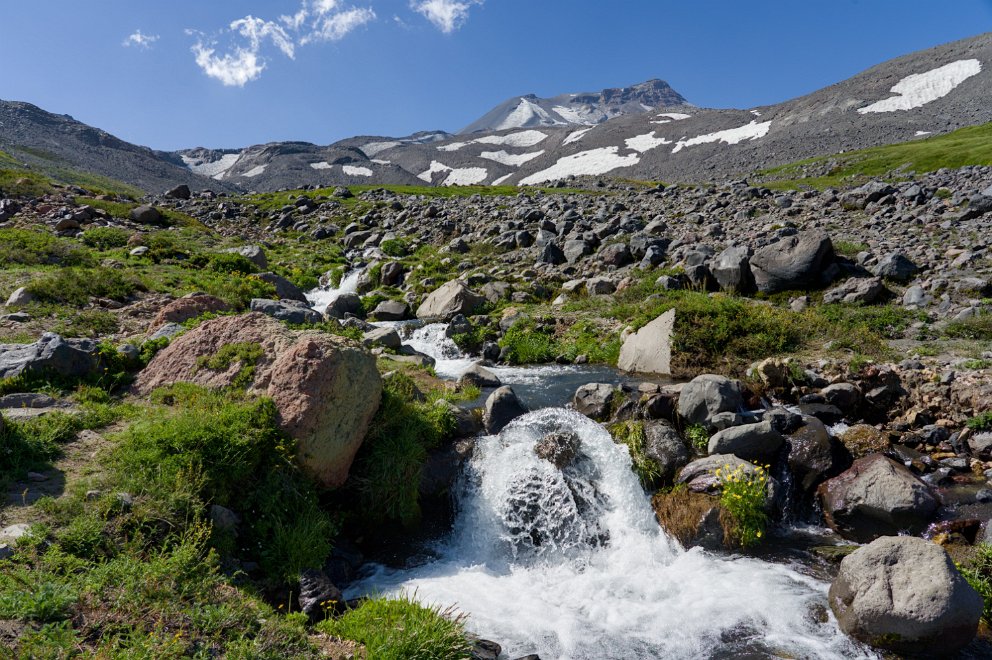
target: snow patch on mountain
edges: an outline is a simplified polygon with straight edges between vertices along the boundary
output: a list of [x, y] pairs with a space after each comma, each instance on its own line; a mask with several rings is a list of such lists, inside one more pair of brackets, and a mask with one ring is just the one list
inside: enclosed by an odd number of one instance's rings
[[685, 148], [702, 144], [722, 142], [731, 146], [747, 140], [754, 140], [766, 136], [771, 126], [771, 121], [760, 123], [753, 121], [744, 126], [716, 132], [678, 141], [671, 153], [677, 153]]
[[444, 152], [452, 152], [457, 151], [464, 147], [472, 143], [470, 142], [456, 142], [445, 145], [442, 145], [437, 147], [438, 150]]
[[258, 176], [264, 173], [266, 169], [267, 165], [263, 164], [258, 166], [257, 166], [242, 174], [240, 176], [251, 178]]
[[559, 105], [552, 108], [552, 110], [568, 123], [581, 125], [584, 124], [593, 125], [599, 123], [587, 116], [587, 114], [573, 108]]
[[443, 185], [447, 186], [460, 185], [474, 185], [483, 183], [488, 176], [488, 171], [484, 168], [462, 168], [458, 169], [452, 169], [450, 174], [445, 180]]
[[452, 168], [437, 161], [432, 161], [428, 169], [417, 175], [419, 179], [423, 180], [428, 183], [431, 183], [433, 178], [434, 174], [442, 172], [449, 172]]
[[519, 185], [530, 185], [563, 178], [574, 175], [601, 175], [616, 169], [635, 165], [640, 162], [640, 157], [637, 153], [624, 156], [618, 155], [619, 147], [611, 146], [581, 152], [561, 158], [553, 166], [522, 179]]
[[361, 151], [368, 157], [371, 158], [383, 151], [402, 145], [404, 143], [397, 141], [384, 141], [382, 142], [375, 142], [369, 143], [361, 147]]
[[548, 138], [546, 134], [535, 130], [528, 130], [501, 136], [495, 135], [487, 136], [473, 140], [474, 143], [492, 145], [497, 145], [515, 147], [531, 147], [536, 145]]
[[923, 73], [907, 76], [889, 90], [897, 96], [884, 99], [858, 110], [860, 114], [906, 111], [926, 105], [947, 95], [966, 80], [982, 72], [981, 62], [975, 59], [957, 61]]
[[343, 165], [342, 168], [343, 173], [350, 176], [357, 176], [370, 177], [373, 175], [373, 171], [369, 168], [365, 167], [348, 165]]
[[517, 167], [543, 154], [544, 150], [520, 154], [510, 154], [504, 150], [494, 152], [488, 151], [480, 153], [481, 158], [494, 161], [502, 164]]
[[388, 165], [392, 164], [392, 162], [388, 160], [374, 159], [370, 159], [370, 162], [377, 164], [384, 165]]
[[505, 182], [511, 177], [512, 177], [514, 173], [509, 174], [505, 175], [494, 180], [490, 185], [495, 186], [501, 185]]
[[651, 121], [650, 123], [659, 125], [671, 123], [674, 121], [678, 121], [691, 118], [691, 115], [682, 113], [661, 113], [655, 116], [660, 120]]
[[563, 146], [579, 141], [585, 134], [592, 130], [592, 127], [588, 128], [577, 130], [571, 133], [566, 137], [562, 143]]
[[643, 153], [655, 148], [661, 145], [672, 144], [672, 141], [662, 137], [655, 137], [655, 132], [653, 131], [647, 134], [639, 135], [631, 138], [627, 138], [625, 141], [627, 148], [638, 152]]
[[545, 110], [535, 103], [525, 98], [521, 98], [519, 103], [513, 111], [509, 113], [499, 125], [495, 127], [495, 130], [503, 130], [538, 125], [555, 125], [568, 123], [554, 118]]
[[225, 154], [215, 161], [209, 162], [183, 155], [182, 159], [188, 168], [195, 173], [213, 178], [218, 180], [223, 179], [225, 174], [233, 167], [240, 158], [240, 154]]
[[326, 162], [320, 162], [310, 163], [310, 168], [317, 170], [327, 170], [332, 168], [332, 165]]

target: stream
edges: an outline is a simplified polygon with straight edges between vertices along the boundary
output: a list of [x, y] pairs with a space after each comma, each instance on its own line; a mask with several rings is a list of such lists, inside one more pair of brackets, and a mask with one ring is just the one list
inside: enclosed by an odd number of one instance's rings
[[[624, 383], [626, 375], [607, 366], [491, 367], [531, 410], [494, 436], [481, 437], [455, 491], [456, 516], [452, 531], [417, 554], [421, 563], [399, 569], [377, 564], [366, 565], [363, 577], [344, 592], [349, 599], [373, 593], [413, 593], [425, 603], [454, 607], [467, 615], [466, 628], [481, 637], [501, 643], [505, 659], [536, 653], [544, 660], [560, 659], [737, 658], [872, 658], [876, 654], [841, 633], [826, 601], [828, 583], [820, 572], [785, 552], [766, 560], [683, 549], [660, 528], [625, 447], [615, 443], [603, 426], [565, 407], [579, 385], [591, 382]], [[434, 358], [438, 377], [455, 380], [473, 363], [445, 335], [445, 324], [379, 323], [396, 327], [407, 345]], [[550, 433], [570, 434], [577, 439], [576, 458], [560, 470], [534, 453], [534, 444]], [[326, 306], [334, 292], [311, 293], [311, 300]], [[817, 537], [819, 529], [787, 531]]]

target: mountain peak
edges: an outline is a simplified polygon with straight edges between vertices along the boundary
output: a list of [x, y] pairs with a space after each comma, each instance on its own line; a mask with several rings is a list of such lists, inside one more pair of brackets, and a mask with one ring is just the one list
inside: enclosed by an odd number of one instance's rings
[[641, 114], [662, 107], [677, 107], [689, 105], [687, 101], [666, 82], [659, 79], [654, 79], [626, 87], [604, 89], [598, 92], [586, 92], [561, 95], [549, 98], [543, 98], [530, 94], [514, 97], [502, 103], [459, 132], [461, 134], [542, 126], [592, 126], [618, 116]]

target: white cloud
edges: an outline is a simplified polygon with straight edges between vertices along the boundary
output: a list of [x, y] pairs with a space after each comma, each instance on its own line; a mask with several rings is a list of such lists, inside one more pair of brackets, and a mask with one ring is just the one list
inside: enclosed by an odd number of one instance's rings
[[[298, 47], [313, 43], [340, 40], [356, 29], [376, 19], [376, 13], [370, 8], [342, 7], [339, 0], [302, 0], [298, 11], [291, 15], [282, 15], [275, 21], [268, 21], [250, 15], [232, 22], [221, 34], [209, 39], [201, 33], [187, 30], [187, 34], [196, 35], [198, 39], [192, 48], [196, 63], [206, 75], [219, 81], [224, 85], [241, 87], [259, 78], [267, 64], [262, 51], [269, 42], [290, 59], [294, 59]], [[218, 54], [217, 39], [222, 36], [235, 41], [226, 53]]]
[[469, 11], [472, 6], [482, 4], [483, 0], [411, 0], [411, 8], [421, 14], [437, 27], [441, 32], [448, 34], [456, 30], [464, 24], [468, 17]]
[[236, 49], [234, 54], [227, 54], [220, 56], [215, 55], [215, 50], [198, 43], [193, 47], [196, 62], [207, 76], [216, 79], [226, 86], [235, 86], [242, 87], [249, 82], [258, 79], [265, 67], [264, 62], [260, 61], [257, 53], [241, 48]]
[[312, 32], [302, 37], [300, 41], [301, 45], [319, 41], [338, 41], [355, 29], [376, 19], [376, 13], [371, 8], [353, 8], [341, 12], [322, 17], [315, 26]]
[[125, 47], [129, 47], [134, 46], [143, 49], [147, 49], [151, 48], [153, 44], [159, 40], [159, 35], [146, 35], [139, 29], [127, 37], [121, 44]]

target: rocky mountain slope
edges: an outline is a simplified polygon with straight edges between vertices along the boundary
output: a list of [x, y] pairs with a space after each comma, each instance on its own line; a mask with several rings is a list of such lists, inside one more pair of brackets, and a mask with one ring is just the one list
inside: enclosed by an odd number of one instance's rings
[[153, 192], [160, 192], [179, 184], [186, 184], [196, 189], [234, 190], [232, 186], [212, 181], [188, 169], [182, 161], [173, 155], [131, 144], [99, 129], [91, 127], [68, 116], [49, 113], [29, 103], [4, 101], [0, 99], [0, 149], [29, 169], [63, 180], [72, 179], [71, 171], [80, 171], [105, 177]]
[[550, 98], [540, 98], [533, 94], [511, 98], [497, 106], [477, 120], [458, 132], [462, 135], [514, 129], [548, 126], [592, 126], [620, 116], [639, 115], [661, 108], [689, 106], [689, 102], [664, 81], [655, 79], [628, 87], [605, 89], [596, 93], [563, 94]]
[[[275, 143], [235, 150], [192, 149], [172, 154], [157, 153], [122, 142], [105, 133], [23, 104], [2, 104], [0, 146], [39, 166], [53, 159], [154, 191], [184, 181], [196, 188], [270, 191], [288, 187], [368, 184], [391, 185], [544, 185], [577, 176], [601, 176], [682, 182], [716, 180], [746, 176], [758, 170], [823, 155], [924, 138], [992, 121], [992, 33], [903, 56], [809, 95], [767, 107], [738, 110], [716, 110], [693, 107], [661, 80], [595, 94], [543, 98], [519, 97], [501, 105], [456, 136], [441, 131], [425, 132], [402, 138], [354, 137], [326, 146], [297, 142]], [[647, 113], [643, 106], [662, 106]]]

